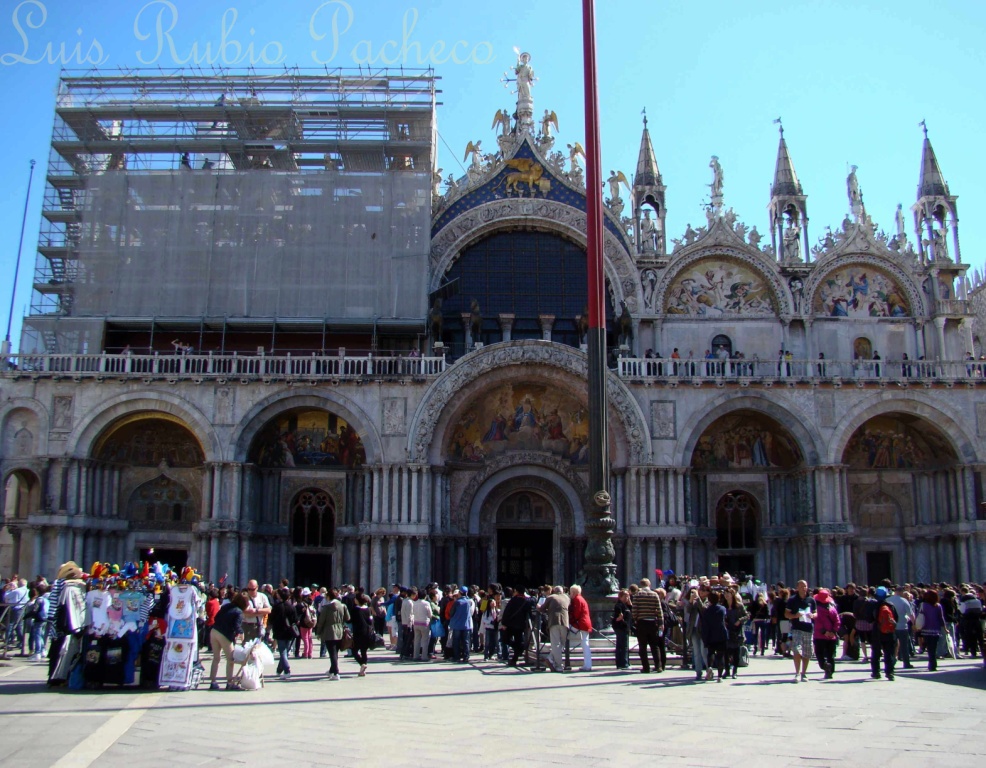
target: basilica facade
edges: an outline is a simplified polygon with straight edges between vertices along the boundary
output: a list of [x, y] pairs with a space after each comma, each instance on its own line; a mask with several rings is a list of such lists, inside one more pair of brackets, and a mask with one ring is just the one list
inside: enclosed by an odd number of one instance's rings
[[[423, 175], [428, 226], [422, 255], [427, 275], [413, 318], [351, 318], [349, 325], [305, 318], [223, 320], [221, 349], [211, 348], [219, 326], [207, 316], [108, 320], [85, 347], [70, 348], [43, 311], [32, 321], [41, 343], [14, 356], [0, 376], [0, 458], [6, 493], [0, 552], [0, 571], [50, 572], [64, 560], [121, 562], [144, 556], [193, 565], [212, 579], [378, 584], [431, 581], [574, 583], [582, 568], [588, 502], [585, 319], [585, 187], [579, 143], [556, 150], [553, 112], [536, 118], [529, 89], [530, 57], [517, 63], [518, 102], [515, 114], [498, 113], [495, 153], [470, 144], [467, 174], [444, 180], [410, 150], [380, 173]], [[864, 207], [855, 168], [847, 181], [850, 215], [809, 247], [808, 201], [781, 131], [765, 234], [745, 225], [728, 205], [715, 157], [706, 225], [672, 239], [666, 229], [666, 188], [645, 120], [635, 174], [611, 174], [605, 204], [605, 263], [609, 319], [608, 424], [618, 580], [625, 582], [660, 569], [691, 573], [743, 571], [771, 581], [982, 579], [986, 574], [986, 515], [982, 512], [986, 430], [986, 385], [972, 291], [960, 250], [956, 203], [925, 134], [914, 208], [885, 234]], [[274, 118], [230, 117], [232, 98], [215, 115], [202, 107], [201, 131], [269, 131]], [[229, 156], [230, 173], [273, 173], [301, 155]], [[387, 127], [413, 150], [414, 124]], [[58, 322], [71, 321], [79, 305], [59, 299]], [[203, 173], [224, 173], [222, 158], [202, 167]], [[74, 221], [67, 208], [46, 218]], [[186, 172], [160, 171], [161, 184]], [[58, 105], [70, 127], [73, 107]]]

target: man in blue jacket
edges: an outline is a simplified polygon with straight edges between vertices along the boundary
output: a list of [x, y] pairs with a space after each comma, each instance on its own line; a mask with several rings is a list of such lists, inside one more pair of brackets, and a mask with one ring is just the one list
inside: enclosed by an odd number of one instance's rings
[[450, 628], [453, 632], [454, 658], [459, 662], [464, 663], [469, 661], [471, 636], [473, 627], [472, 622], [473, 602], [468, 598], [468, 588], [464, 586], [459, 589], [459, 596], [455, 602], [450, 621]]

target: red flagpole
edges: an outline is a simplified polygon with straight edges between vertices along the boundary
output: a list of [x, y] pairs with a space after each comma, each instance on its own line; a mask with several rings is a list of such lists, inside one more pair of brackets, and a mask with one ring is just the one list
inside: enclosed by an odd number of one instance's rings
[[599, 135], [594, 0], [583, 0], [584, 76], [585, 81], [587, 257], [588, 287], [588, 346], [589, 464], [590, 508], [586, 510], [586, 545], [583, 587], [595, 615], [604, 620], [610, 607], [603, 599], [619, 590], [615, 574], [615, 551], [612, 541], [615, 522], [611, 515], [611, 500], [609, 494], [609, 472], [606, 381], [607, 371], [605, 291], [600, 137]]

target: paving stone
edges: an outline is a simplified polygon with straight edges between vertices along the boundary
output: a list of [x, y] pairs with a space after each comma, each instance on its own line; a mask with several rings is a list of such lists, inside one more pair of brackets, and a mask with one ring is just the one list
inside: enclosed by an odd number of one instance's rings
[[[101, 768], [132, 766], [137, 753], [144, 764], [279, 766], [385, 765], [389, 768], [452, 763], [492, 766], [525, 764], [562, 765], [587, 761], [630, 766], [653, 766], [655, 759], [691, 766], [823, 766], [849, 763], [882, 766], [978, 766], [986, 749], [986, 718], [982, 706], [986, 675], [979, 661], [947, 661], [936, 675], [915, 671], [891, 681], [871, 681], [866, 665], [841, 665], [835, 680], [793, 684], [791, 662], [777, 658], [755, 658], [736, 681], [696, 683], [691, 672], [670, 667], [663, 675], [623, 674], [610, 670], [562, 675], [507, 668], [497, 664], [407, 665], [377, 653], [365, 678], [355, 677], [355, 665], [343, 661], [344, 678], [336, 683], [324, 679], [325, 660], [292, 660], [292, 680], [271, 679], [262, 691], [237, 693], [205, 690], [149, 696], [139, 691], [68, 692], [44, 687], [44, 667], [25, 664], [0, 681], [0, 716], [4, 725], [4, 763], [29, 768], [52, 765], [73, 751], [99, 727], [137, 708], [139, 719], [107, 742], [97, 761]], [[423, 744], [410, 757], [406, 740], [382, 737], [397, 725], [430, 722], [455, 741], [454, 753], [445, 738]], [[477, 724], [487, 724], [498, 735], [492, 746], [475, 738]], [[364, 733], [366, 739], [339, 738], [339, 734]]]

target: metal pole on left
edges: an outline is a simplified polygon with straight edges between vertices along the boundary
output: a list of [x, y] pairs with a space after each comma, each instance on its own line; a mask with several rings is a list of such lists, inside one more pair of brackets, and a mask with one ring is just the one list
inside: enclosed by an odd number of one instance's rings
[[0, 352], [0, 356], [5, 357], [10, 354], [11, 348], [10, 338], [12, 326], [12, 321], [15, 303], [17, 283], [22, 252], [31, 188], [36, 161], [31, 158], [30, 163], [29, 179], [25, 199], [20, 236], [16, 259], [14, 276], [11, 290], [12, 292], [5, 337]]
[[588, 598], [598, 600], [614, 594], [619, 588], [615, 575], [615, 551], [612, 540], [615, 522], [611, 515], [609, 484], [606, 376], [606, 329], [601, 159], [598, 112], [594, 0], [583, 0], [584, 79], [585, 83], [587, 249], [589, 322], [588, 335], [589, 473], [591, 508], [586, 511], [587, 542], [585, 559], [583, 588]]

